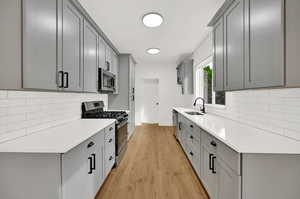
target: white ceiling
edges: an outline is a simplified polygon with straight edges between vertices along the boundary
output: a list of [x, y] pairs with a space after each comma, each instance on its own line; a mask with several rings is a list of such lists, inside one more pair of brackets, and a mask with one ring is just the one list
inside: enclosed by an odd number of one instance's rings
[[[121, 53], [132, 53], [138, 63], [174, 63], [182, 56], [186, 54], [192, 53], [202, 40], [208, 34], [209, 30], [206, 26], [215, 13], [225, 0], [79, 0], [92, 17]], [[164, 23], [159, 28], [149, 28], [144, 26], [142, 22], [142, 16], [149, 12], [159, 12], [164, 18]], [[152, 47], [160, 48], [162, 52], [158, 55], [148, 55], [145, 50]]]

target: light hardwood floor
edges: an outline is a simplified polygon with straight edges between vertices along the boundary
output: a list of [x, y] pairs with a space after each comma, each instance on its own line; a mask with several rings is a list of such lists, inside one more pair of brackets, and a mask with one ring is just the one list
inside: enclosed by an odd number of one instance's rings
[[96, 199], [208, 199], [206, 193], [179, 145], [173, 135], [173, 127], [160, 127], [156, 125], [143, 125], [137, 127], [132, 138], [130, 139], [128, 149], [124, 158], [118, 168], [114, 169], [97, 195]]

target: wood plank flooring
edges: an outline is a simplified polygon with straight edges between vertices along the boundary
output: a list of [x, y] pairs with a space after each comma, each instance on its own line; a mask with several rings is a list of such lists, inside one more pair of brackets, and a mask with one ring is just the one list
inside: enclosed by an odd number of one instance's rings
[[114, 169], [97, 195], [96, 199], [209, 199], [201, 184], [179, 145], [173, 135], [173, 127], [160, 127], [156, 125], [143, 125], [137, 127], [132, 138], [130, 139], [128, 149], [124, 158], [118, 168]]

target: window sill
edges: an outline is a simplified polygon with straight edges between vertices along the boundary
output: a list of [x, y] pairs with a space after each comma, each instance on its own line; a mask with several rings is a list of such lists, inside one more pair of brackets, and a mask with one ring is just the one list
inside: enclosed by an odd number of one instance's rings
[[206, 107], [216, 108], [221, 110], [225, 110], [227, 108], [226, 105], [210, 104], [205, 104]]

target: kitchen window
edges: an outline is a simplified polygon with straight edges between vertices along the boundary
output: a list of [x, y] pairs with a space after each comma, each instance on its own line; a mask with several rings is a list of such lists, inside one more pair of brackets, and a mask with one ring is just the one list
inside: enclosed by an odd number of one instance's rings
[[195, 87], [196, 89], [195, 94], [196, 92], [196, 97], [202, 97], [206, 100], [206, 104], [218, 105], [222, 105], [224, 106], [226, 102], [225, 96], [225, 92], [224, 91], [220, 92], [214, 92], [213, 89], [213, 67], [212, 58], [209, 58], [198, 66], [197, 66], [196, 70]]

